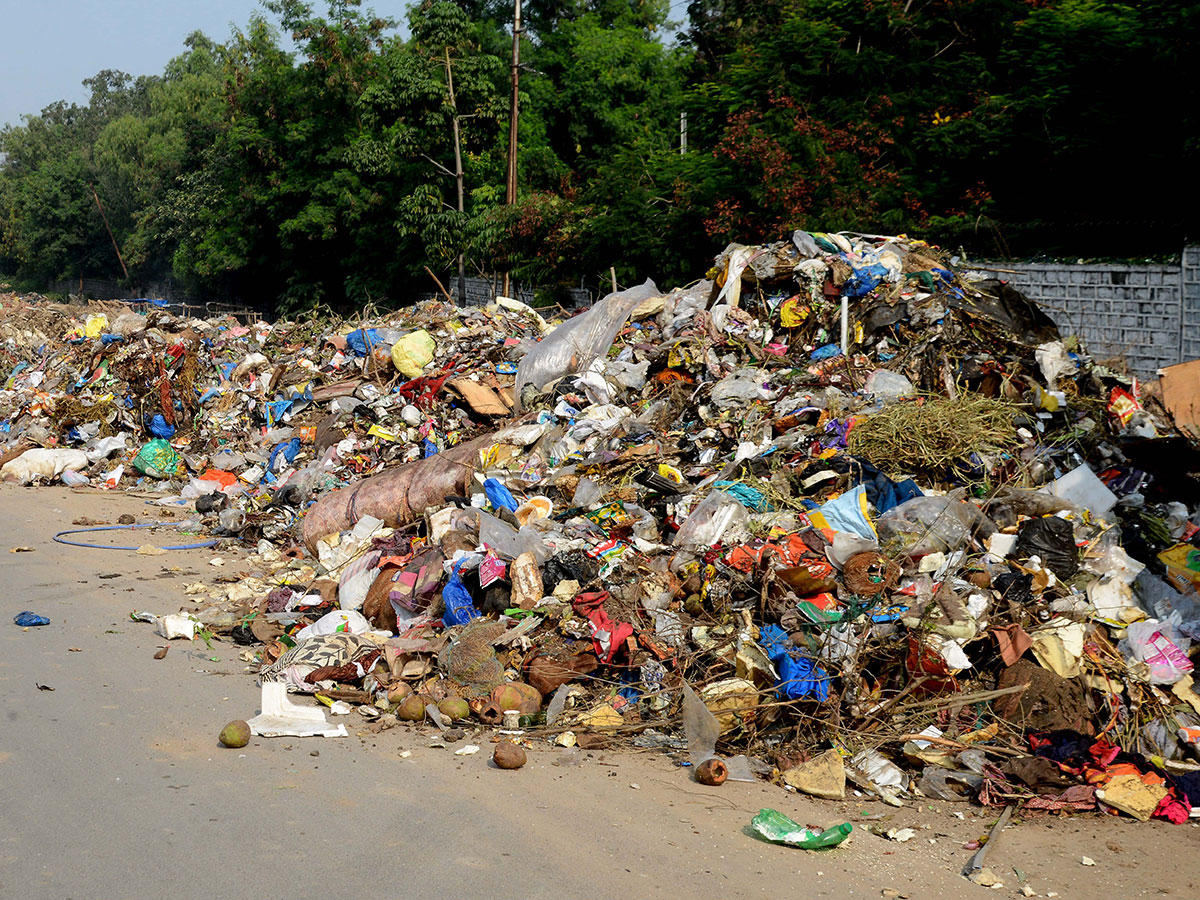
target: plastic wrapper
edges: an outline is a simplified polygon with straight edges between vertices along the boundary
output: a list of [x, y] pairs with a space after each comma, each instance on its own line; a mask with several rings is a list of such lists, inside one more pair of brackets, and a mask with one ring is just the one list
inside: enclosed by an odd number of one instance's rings
[[560, 377], [585, 370], [594, 360], [605, 355], [634, 309], [648, 299], [661, 293], [652, 281], [648, 280], [641, 285], [608, 295], [587, 311], [563, 323], [546, 335], [519, 363], [515, 388], [518, 406], [526, 386], [530, 385], [539, 390]]
[[371, 625], [362, 614], [354, 610], [335, 610], [326, 614], [315, 622], [296, 633], [294, 637], [297, 644], [311, 637], [343, 633], [358, 634], [364, 634], [371, 630]]

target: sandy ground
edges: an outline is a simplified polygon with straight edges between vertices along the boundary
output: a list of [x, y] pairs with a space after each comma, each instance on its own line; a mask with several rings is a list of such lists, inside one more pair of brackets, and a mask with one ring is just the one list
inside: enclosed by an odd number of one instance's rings
[[[211, 566], [212, 551], [181, 551], [162, 556], [64, 547], [50, 539], [80, 516], [112, 522], [126, 511], [147, 522], [160, 516], [136, 497], [2, 486], [0, 490], [0, 573], [6, 587], [0, 612], [0, 898], [266, 897], [296, 899], [380, 893], [406, 898], [456, 896], [531, 898], [752, 897], [983, 897], [986, 891], [958, 874], [971, 853], [961, 845], [987, 831], [997, 813], [966, 804], [936, 803], [898, 810], [858, 797], [843, 803], [813, 801], [764, 783], [701, 787], [664, 755], [594, 750], [577, 765], [560, 765], [561, 750], [535, 748], [525, 769], [509, 773], [490, 766], [487, 732], [476, 737], [485, 750], [468, 758], [430, 747], [432, 733], [403, 726], [377, 735], [363, 734], [359, 716], [349, 716], [350, 739], [255, 739], [241, 752], [220, 748], [215, 738], [224, 722], [257, 713], [258, 689], [233, 645], [174, 642], [165, 660], [152, 658], [163, 643], [150, 626], [129, 621], [130, 610], [170, 612], [189, 607], [182, 584], [240, 572], [237, 553], [220, 569]], [[1037, 895], [1067, 898], [1200, 897], [1200, 836], [1195, 827], [1096, 817], [1015, 819], [994, 846], [989, 864], [1005, 883], [995, 894], [1017, 896], [1024, 880]], [[808, 825], [857, 824], [851, 840], [832, 852], [816, 853], [766, 844], [747, 831], [748, 820], [762, 807], [773, 807]], [[23, 608], [51, 617], [48, 627], [20, 629], [10, 619]], [[869, 832], [866, 827], [914, 827], [916, 838], [899, 844]]]

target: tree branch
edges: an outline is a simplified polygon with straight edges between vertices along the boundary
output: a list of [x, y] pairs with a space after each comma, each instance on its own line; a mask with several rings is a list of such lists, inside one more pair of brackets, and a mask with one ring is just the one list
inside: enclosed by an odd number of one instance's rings
[[433, 165], [441, 172], [446, 175], [451, 177], [455, 177], [455, 173], [431, 157], [426, 154], [422, 154], [420, 155]]

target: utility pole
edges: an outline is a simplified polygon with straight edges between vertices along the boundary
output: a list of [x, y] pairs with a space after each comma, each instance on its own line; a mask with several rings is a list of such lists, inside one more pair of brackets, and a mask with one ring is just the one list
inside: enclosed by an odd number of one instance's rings
[[[515, 0], [514, 7], [513, 36], [513, 44], [511, 68], [511, 98], [509, 140], [506, 186], [506, 204], [511, 206], [517, 202], [517, 159], [519, 100], [519, 62], [520, 40], [522, 30], [521, 13], [521, 0]], [[506, 271], [504, 275], [504, 296], [510, 296], [510, 274]]]
[[[449, 101], [451, 107], [455, 161], [454, 177], [456, 182], [457, 200], [457, 212], [464, 214], [464, 176], [461, 151], [460, 124], [454, 88], [449, 48], [447, 45], [444, 59]], [[464, 254], [460, 251], [457, 257], [459, 305], [467, 306]]]
[[680, 116], [680, 155], [686, 154], [687, 150], [687, 111], [681, 111]]

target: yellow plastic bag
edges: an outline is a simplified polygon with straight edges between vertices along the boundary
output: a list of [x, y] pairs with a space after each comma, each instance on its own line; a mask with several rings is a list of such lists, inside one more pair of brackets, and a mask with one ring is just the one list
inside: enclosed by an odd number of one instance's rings
[[436, 345], [431, 335], [426, 330], [419, 330], [406, 335], [394, 344], [391, 351], [392, 360], [398, 372], [410, 379], [418, 377], [425, 366], [433, 360]]
[[105, 314], [90, 315], [86, 321], [85, 330], [86, 337], [90, 339], [95, 339], [107, 331], [109, 327], [109, 322]]

